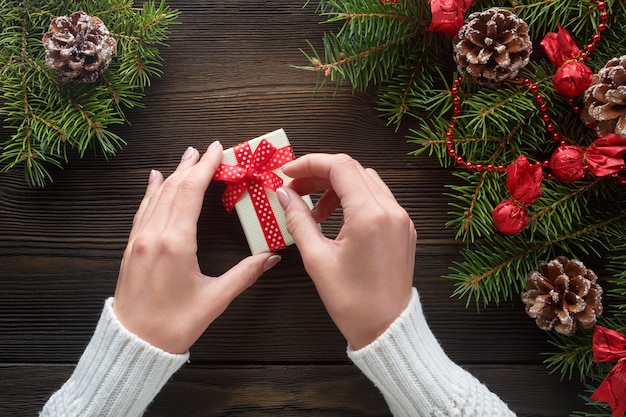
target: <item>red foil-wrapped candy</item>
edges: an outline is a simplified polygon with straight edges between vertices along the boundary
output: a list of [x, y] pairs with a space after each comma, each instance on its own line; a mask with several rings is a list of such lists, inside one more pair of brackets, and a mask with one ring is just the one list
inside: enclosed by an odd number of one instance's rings
[[586, 169], [583, 163], [584, 148], [577, 146], [571, 146], [566, 145], [562, 146], [559, 146], [553, 153], [550, 159], [550, 168], [553, 174], [558, 180], [568, 182], [573, 182], [583, 178], [586, 173]]
[[570, 61], [570, 62], [558, 68], [553, 78], [554, 88], [555, 92], [566, 97], [575, 97], [580, 95], [588, 88], [591, 83], [593, 75], [592, 71], [587, 65], [580, 61]]
[[581, 61], [580, 49], [579, 49], [570, 33], [559, 25], [557, 33], [553, 32], [548, 33], [540, 43], [549, 59], [557, 68], [556, 72], [553, 78], [555, 92], [566, 97], [575, 97], [581, 94], [588, 88], [591, 83], [593, 73], [591, 69]]
[[511, 197], [498, 204], [492, 213], [492, 217], [496, 228], [501, 232], [508, 234], [515, 234], [521, 232], [525, 227], [528, 222], [528, 218], [527, 207], [540, 198], [542, 194], [541, 183], [543, 176], [541, 164], [531, 164], [523, 154], [507, 167], [507, 174], [506, 185]]
[[550, 159], [550, 168], [554, 176], [561, 181], [572, 182], [579, 180], [585, 176], [587, 172], [597, 176], [604, 176], [617, 173], [624, 169], [624, 161], [623, 156], [626, 152], [626, 138], [615, 134], [608, 134], [593, 142], [589, 147], [585, 148], [573, 145], [563, 145], [558, 147], [554, 152]]
[[524, 230], [528, 222], [529, 216], [525, 207], [515, 203], [510, 199], [505, 199], [495, 207], [492, 213], [494, 224], [499, 231], [506, 234], [516, 234]]
[[474, 0], [429, 0], [432, 17], [431, 23], [428, 29], [430, 31], [441, 32], [451, 36], [455, 36], [464, 23], [464, 15], [471, 5]]

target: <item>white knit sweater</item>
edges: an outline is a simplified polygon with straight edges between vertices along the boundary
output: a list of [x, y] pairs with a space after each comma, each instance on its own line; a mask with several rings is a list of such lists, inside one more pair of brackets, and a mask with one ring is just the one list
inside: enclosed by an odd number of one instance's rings
[[106, 302], [101, 316], [92, 338], [72, 375], [59, 391], [52, 395], [40, 413], [40, 417], [124, 417], [141, 416], [148, 405], [171, 376], [175, 372], [188, 360], [189, 354], [179, 355], [171, 354], [153, 346], [130, 332], [119, 322], [112, 308], [113, 298], [109, 298]]
[[[414, 288], [410, 304], [386, 332], [369, 345], [357, 351], [348, 348], [348, 356], [381, 391], [395, 417], [503, 417], [515, 415], [501, 400], [470, 374], [454, 363], [447, 357], [426, 323], [417, 292]], [[125, 329], [117, 319], [112, 308], [113, 298], [108, 298], [94, 334], [71, 377], [48, 401], [41, 412], [39, 417], [122, 417], [141, 416], [147, 407], [170, 377], [188, 360], [189, 354], [180, 355], [170, 354], [149, 344]]]
[[469, 373], [453, 362], [444, 352], [425, 320], [418, 294], [414, 287], [413, 295], [408, 307], [391, 325], [385, 332], [369, 345], [357, 351], [348, 348], [348, 356], [379, 389], [385, 398], [394, 417], [506, 417], [515, 415], [496, 395]]

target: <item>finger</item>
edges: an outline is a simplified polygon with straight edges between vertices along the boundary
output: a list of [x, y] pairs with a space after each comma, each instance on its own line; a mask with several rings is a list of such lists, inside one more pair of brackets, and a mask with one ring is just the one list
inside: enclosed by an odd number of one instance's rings
[[133, 225], [129, 237], [129, 241], [133, 240], [134, 237], [139, 229], [144, 217], [145, 211], [154, 199], [154, 197], [164, 180], [162, 174], [157, 170], [152, 170], [150, 173], [147, 188], [146, 186], [146, 191], [142, 200], [133, 219]]
[[341, 202], [343, 207], [353, 206], [357, 207], [367, 203], [371, 197], [362, 191], [370, 176], [366, 174], [364, 169], [358, 162], [347, 155], [343, 154], [330, 155], [328, 154], [308, 154], [293, 161], [283, 167], [283, 172], [287, 175], [293, 178], [309, 178], [319, 182], [319, 179], [326, 180], [330, 182], [330, 188], [334, 189]]
[[274, 253], [261, 253], [245, 258], [219, 277], [212, 280], [207, 280], [206, 296], [213, 300], [216, 293], [221, 295], [224, 309], [240, 294], [256, 282], [259, 277], [265, 272], [272, 268], [280, 261], [281, 257]]
[[197, 226], [197, 221], [200, 215], [206, 191], [221, 161], [223, 152], [223, 148], [220, 142], [214, 141], [209, 147], [198, 163], [194, 165], [179, 183], [176, 194], [175, 199], [172, 204], [171, 215], [171, 222], [178, 228], [186, 225], [195, 231]]
[[287, 229], [292, 236], [296, 245], [300, 251], [303, 257], [313, 257], [315, 250], [323, 248], [328, 243], [328, 239], [322, 234], [313, 216], [309, 207], [296, 192], [288, 187], [282, 187], [277, 190], [277, 194], [279, 201], [285, 212]]
[[314, 219], [318, 224], [328, 219], [339, 206], [340, 202], [339, 198], [336, 193], [331, 189], [327, 189], [324, 193], [320, 198], [315, 206], [311, 212]]
[[386, 196], [390, 198], [395, 202], [396, 200], [393, 194], [387, 185], [382, 179], [376, 170], [375, 170], [371, 168], [366, 168], [365, 171], [371, 177], [374, 182]]
[[[304, 178], [302, 177], [294, 178], [288, 186], [301, 195], [311, 194], [316, 191], [330, 189], [332, 186], [329, 179], [310, 177]], [[364, 168], [364, 177], [366, 182], [370, 184], [370, 188], [375, 195], [380, 195], [380, 192], [394, 201], [396, 201], [391, 191], [375, 170], [371, 168]], [[290, 172], [292, 168], [288, 168], [287, 171]]]
[[172, 203], [174, 200], [179, 181], [183, 178], [186, 172], [197, 163], [199, 156], [198, 151], [192, 147], [188, 147], [183, 154], [179, 163], [175, 171], [166, 179], [162, 183], [155, 193], [150, 204], [147, 207], [144, 214], [144, 220], [142, 223], [149, 221], [153, 230], [161, 230], [168, 221]]
[[290, 182], [288, 186], [295, 191], [300, 195], [307, 195], [313, 193], [317, 191], [330, 189], [332, 187], [330, 182], [328, 179], [318, 178], [295, 178]]
[[196, 164], [200, 158], [200, 154], [195, 148], [190, 146], [185, 151], [181, 157], [176, 169], [167, 179], [168, 182], [176, 183], [180, 181], [189, 171]]
[[320, 223], [326, 220], [337, 208], [340, 204], [340, 200], [334, 190], [332, 189], [329, 181], [321, 178], [298, 178], [291, 181], [287, 186], [300, 195], [307, 195], [320, 190], [325, 190], [317, 203], [311, 212], [316, 222]]

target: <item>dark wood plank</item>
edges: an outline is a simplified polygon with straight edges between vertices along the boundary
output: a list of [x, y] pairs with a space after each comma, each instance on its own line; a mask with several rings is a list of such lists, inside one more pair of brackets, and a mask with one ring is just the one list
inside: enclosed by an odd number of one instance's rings
[[[0, 308], [0, 335], [6, 339], [0, 346], [0, 358], [16, 362], [55, 362], [76, 360], [90, 336], [100, 313], [103, 300], [114, 292], [118, 261], [42, 258], [21, 256], [13, 263], [16, 273], [0, 274], [5, 299]], [[194, 359], [204, 361], [325, 361], [336, 362], [345, 360], [345, 344], [327, 315], [302, 266], [297, 250], [291, 248], [284, 252], [284, 260], [234, 302], [223, 316], [219, 318], [194, 348]], [[425, 312], [434, 331], [453, 358], [464, 363], [538, 362], [541, 352], [548, 350], [544, 335], [524, 313], [521, 303], [517, 301], [477, 312], [466, 308], [464, 302], [450, 297], [452, 283], [439, 277], [456, 256], [460, 246], [431, 243], [418, 246], [415, 284], [420, 292]], [[234, 247], [204, 254], [203, 263], [214, 267], [234, 264], [237, 260]], [[35, 273], [26, 271], [41, 268]], [[56, 264], [59, 270], [50, 270]]]
[[[415, 146], [405, 141], [410, 122], [396, 132], [377, 116], [375, 89], [354, 95], [348, 85], [325, 94], [313, 94], [316, 75], [290, 67], [308, 64], [298, 49], [305, 48], [307, 38], [319, 47], [322, 32], [332, 27], [321, 25], [312, 5], [303, 9], [304, 1], [242, 1], [168, 0], [169, 5], [182, 11], [181, 25], [173, 27], [169, 47], [163, 49], [165, 75], [147, 89], [146, 108], [129, 111], [130, 124], [115, 129], [129, 144], [108, 162], [98, 155], [72, 156], [70, 166], [54, 172], [55, 182], [44, 189], [27, 189], [18, 170], [0, 177], [0, 415], [33, 415], [68, 375], [90, 337], [99, 316], [103, 300], [113, 293], [119, 264], [134, 213], [142, 197], [150, 168], [171, 173], [187, 145], [203, 149], [216, 138], [228, 146], [281, 127], [285, 129], [298, 155], [314, 152], [346, 152], [379, 172], [414, 221], [418, 232], [415, 279], [429, 323], [449, 355], [478, 375], [522, 416], [564, 416], [579, 403], [580, 384], [563, 382], [545, 370], [542, 353], [550, 350], [546, 337], [525, 315], [518, 299], [476, 312], [450, 296], [454, 283], [441, 278], [458, 258], [462, 243], [453, 240], [454, 232], [444, 227], [448, 205], [444, 186], [455, 182], [449, 170], [440, 168], [435, 158], [409, 156]], [[301, 263], [297, 249], [290, 248], [283, 252], [283, 261], [241, 296], [193, 347], [192, 360], [167, 386], [147, 415], [156, 416], [197, 415], [382, 416], [388, 415], [378, 392], [346, 360], [345, 343], [327, 315]], [[211, 185], [199, 225], [199, 260], [206, 274], [220, 274], [249, 253], [237, 217], [228, 215], [219, 204], [220, 184]], [[340, 216], [334, 216], [323, 227], [331, 237], [340, 229]], [[0, 141], [9, 133], [0, 129]]]
[[[146, 417], [184, 416], [189, 417], [234, 416], [268, 416], [278, 414], [287, 417], [311, 416], [340, 417], [390, 417], [387, 407], [379, 391], [352, 365], [236, 365], [218, 366], [194, 365], [193, 359], [191, 364], [186, 365], [173, 377], [149, 408]], [[502, 397], [520, 417], [563, 417], [583, 406], [580, 400], [571, 400], [569, 393], [578, 388], [576, 384], [568, 381], [560, 383], [555, 375], [549, 375], [538, 365], [497, 366], [493, 365], [470, 365], [465, 367]], [[7, 417], [35, 415], [49, 397], [71, 374], [73, 367], [62, 365], [0, 365], [0, 415]], [[557, 383], [562, 387], [558, 390], [552, 389]]]

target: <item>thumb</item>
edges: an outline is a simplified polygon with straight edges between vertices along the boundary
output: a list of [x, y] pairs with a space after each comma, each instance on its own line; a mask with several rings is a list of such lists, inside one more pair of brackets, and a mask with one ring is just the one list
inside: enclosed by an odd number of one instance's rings
[[265, 272], [274, 267], [281, 259], [280, 255], [273, 253], [261, 253], [244, 258], [238, 263], [219, 277], [217, 282], [220, 287], [219, 291], [229, 303], [233, 300], [245, 290], [256, 282], [259, 277]]
[[287, 230], [292, 236], [298, 249], [302, 253], [319, 246], [326, 239], [321, 232], [308, 206], [296, 192], [288, 187], [282, 187], [277, 190], [277, 196], [280, 203], [285, 212], [287, 223]]

